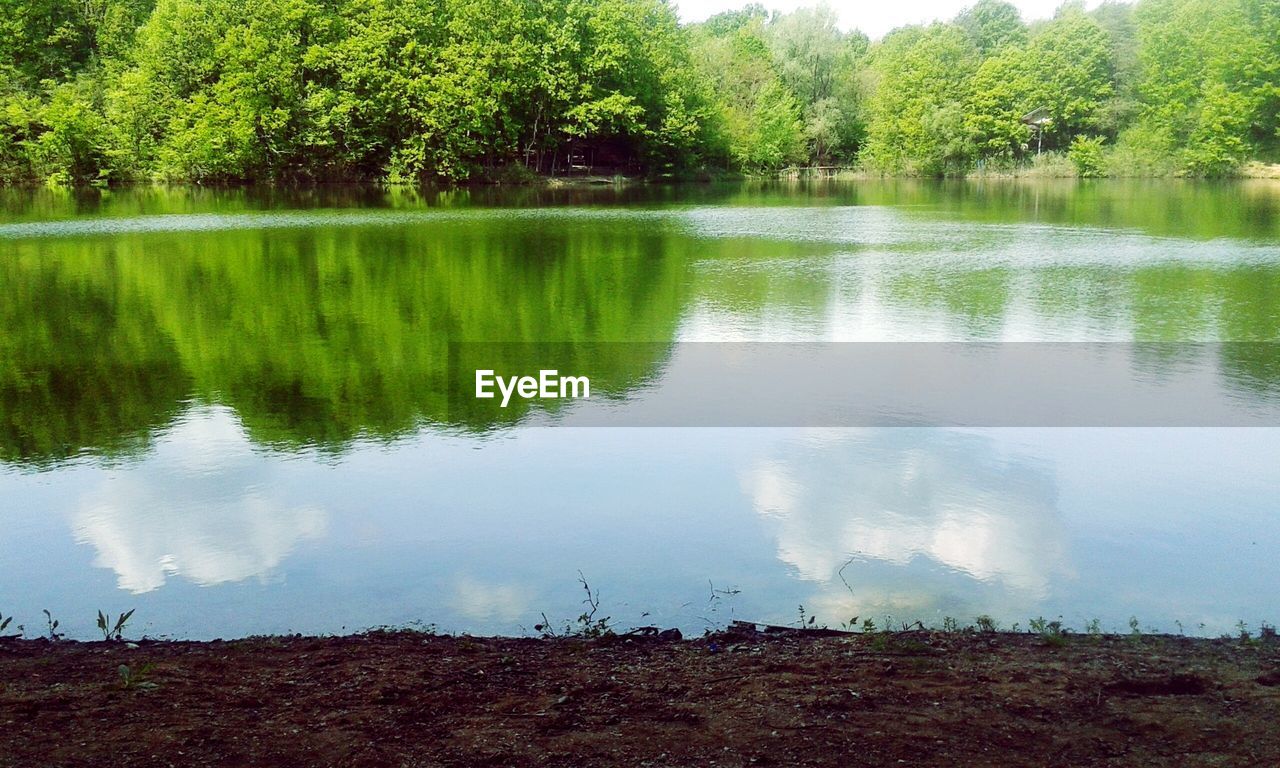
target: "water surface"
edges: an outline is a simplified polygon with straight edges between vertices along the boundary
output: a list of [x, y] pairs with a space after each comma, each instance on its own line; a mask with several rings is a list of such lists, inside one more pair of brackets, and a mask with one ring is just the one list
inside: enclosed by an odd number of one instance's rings
[[[986, 613], [1007, 625], [1041, 615], [1124, 630], [1134, 615], [1146, 626], [1210, 633], [1280, 617], [1275, 550], [1280, 544], [1280, 429], [604, 428], [547, 427], [529, 410], [491, 419], [450, 409], [445, 382], [450, 342], [560, 342], [592, 352], [579, 361], [621, 406], [673, 374], [674, 345], [688, 341], [1280, 342], [1280, 189], [1260, 183], [864, 183], [416, 193], [399, 190], [230, 191], [145, 189], [106, 193], [0, 191], [0, 611], [36, 628], [48, 607], [75, 636], [91, 636], [95, 611], [137, 608], [137, 632], [195, 638], [289, 631], [330, 632], [420, 620], [458, 631], [510, 633], [581, 612], [581, 570], [621, 627], [650, 622], [698, 630], [736, 618], [794, 622], [799, 608], [834, 626], [853, 617], [934, 622]], [[1280, 361], [1267, 344], [1222, 346], [1211, 380], [1247, 403], [1274, 403], [1280, 391]], [[1135, 361], [1135, 370], [1170, 374], [1164, 361]]]

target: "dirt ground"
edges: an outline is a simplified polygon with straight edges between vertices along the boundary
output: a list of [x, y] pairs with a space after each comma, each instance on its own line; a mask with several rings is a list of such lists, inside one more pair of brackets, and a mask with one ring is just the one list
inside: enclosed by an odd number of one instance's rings
[[1280, 642], [1147, 637], [1143, 638], [915, 632], [838, 636], [799, 631], [777, 634], [740, 630], [694, 641], [631, 637], [591, 640], [446, 637], [402, 632], [323, 638], [292, 637], [206, 642], [83, 643], [18, 640], [0, 641], [0, 766], [890, 766], [1280, 766]]

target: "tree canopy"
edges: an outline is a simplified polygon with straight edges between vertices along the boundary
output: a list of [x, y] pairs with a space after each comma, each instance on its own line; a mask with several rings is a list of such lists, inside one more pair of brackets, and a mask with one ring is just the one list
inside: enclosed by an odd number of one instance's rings
[[[1048, 20], [1027, 24], [1006, 0], [979, 0], [949, 22], [901, 28], [874, 42], [859, 32], [842, 30], [828, 5], [777, 14], [757, 4], [682, 26], [668, 0], [136, 0], [7, 0], [0, 21], [0, 182], [102, 183], [150, 179], [201, 182], [360, 180], [403, 182], [499, 180], [584, 171], [665, 176], [704, 169], [767, 172], [795, 165], [856, 165], [892, 173], [960, 174], [982, 164], [1029, 164], [1038, 152], [1066, 153], [1098, 170], [1134, 168], [1206, 175], [1229, 174], [1249, 159], [1276, 160], [1280, 142], [1280, 0], [1111, 0], [1092, 10], [1069, 0]], [[1049, 122], [1032, 127], [1021, 118], [1037, 109]]]

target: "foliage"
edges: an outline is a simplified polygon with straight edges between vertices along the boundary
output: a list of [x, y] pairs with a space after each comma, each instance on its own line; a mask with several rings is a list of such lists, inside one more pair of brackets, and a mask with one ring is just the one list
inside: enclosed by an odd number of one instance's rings
[[868, 40], [859, 33], [843, 34], [837, 27], [836, 14], [828, 5], [822, 4], [812, 9], [800, 9], [792, 13], [776, 17], [765, 30], [770, 52], [781, 82], [795, 98], [803, 115], [802, 134], [806, 142], [805, 157], [820, 164], [835, 158], [853, 158], [863, 133], [859, 112], [862, 95], [858, 81], [858, 68], [868, 46]]
[[1140, 624], [1136, 616], [1131, 616], [1128, 623], [1130, 630], [1129, 637], [1134, 640], [1141, 640], [1144, 634], [1141, 629]]
[[[101, 83], [105, 98], [76, 100], [99, 119], [86, 133], [98, 139], [107, 123], [112, 143], [96, 168], [127, 169], [133, 176], [202, 181], [237, 181], [342, 178], [465, 179], [482, 170], [519, 162], [544, 171], [564, 170], [579, 151], [607, 153], [612, 164], [653, 170], [696, 163], [705, 143], [708, 93], [696, 77], [672, 9], [660, 0], [556, 1], [534, 4], [509, 0], [474, 2], [418, 0], [262, 0], [158, 0], [126, 52], [104, 68], [83, 68]], [[69, 173], [70, 182], [88, 177]]]
[[1088, 137], [1077, 135], [1073, 140], [1068, 152], [1068, 156], [1080, 177], [1094, 177], [1103, 175], [1105, 168], [1103, 152], [1103, 143], [1106, 138], [1102, 136]]
[[913, 171], [928, 175], [940, 175], [963, 170], [974, 156], [974, 148], [966, 131], [963, 103], [970, 79], [980, 62], [978, 52], [964, 32], [954, 25], [936, 24], [923, 28], [908, 28], [890, 33], [872, 53], [870, 66], [876, 81], [868, 106], [867, 140], [862, 155], [873, 167], [892, 172]]
[[1110, 69], [1114, 92], [1107, 101], [1099, 117], [1099, 130], [1112, 141], [1126, 128], [1135, 122], [1139, 106], [1138, 88], [1139, 72], [1137, 26], [1134, 16], [1134, 5], [1120, 0], [1105, 0], [1090, 15], [1105, 32], [1110, 54]]
[[715, 16], [703, 28], [695, 30], [693, 61], [719, 97], [715, 113], [716, 142], [720, 147], [714, 152], [734, 167], [751, 170], [775, 169], [799, 160], [803, 151], [803, 143], [800, 105], [793, 93], [784, 85], [776, 69], [764, 35], [762, 17], [750, 16], [730, 22]]
[[49, 640], [55, 642], [62, 639], [65, 635], [57, 631], [61, 622], [54, 619], [48, 609], [44, 609], [43, 612], [46, 617], [47, 631], [47, 636]]
[[122, 690], [154, 690], [160, 686], [149, 679], [153, 666], [149, 663], [145, 663], [135, 668], [122, 664], [117, 668], [117, 674]]
[[1068, 631], [1063, 625], [1061, 619], [1049, 621], [1042, 617], [1038, 617], [1029, 620], [1029, 631], [1038, 635], [1049, 646], [1060, 646], [1065, 644]]
[[616, 633], [610, 623], [611, 617], [596, 617], [600, 607], [599, 591], [591, 588], [584, 575], [579, 571], [578, 580], [587, 595], [582, 604], [586, 607], [573, 624], [565, 620], [563, 629], [558, 631], [543, 613], [541, 622], [533, 627], [544, 639], [563, 638], [567, 637], [593, 639], [612, 636]]
[[1178, 155], [1182, 169], [1198, 175], [1220, 175], [1232, 172], [1258, 147], [1274, 146], [1274, 110], [1280, 52], [1274, 44], [1276, 28], [1270, 15], [1264, 12], [1265, 0], [1146, 0], [1134, 11], [1138, 25], [1139, 89], [1142, 105], [1137, 127], [1144, 140], [1158, 153]]
[[1193, 175], [1229, 175], [1251, 158], [1274, 159], [1280, 149], [1280, 7], [1274, 0], [1108, 0], [1090, 12], [1079, 2], [1064, 4], [1052, 20], [1028, 26], [1008, 0], [979, 0], [950, 22], [900, 28], [874, 44], [861, 32], [841, 30], [829, 5], [772, 14], [756, 3], [681, 27], [668, 0], [166, 0], [9, 0], [0, 19], [0, 181], [80, 185], [151, 179], [209, 182], [372, 180], [407, 182], [526, 179], [538, 175], [588, 172], [663, 175], [708, 167], [770, 172], [789, 165], [862, 163], [875, 170], [936, 175], [961, 173], [990, 160], [1001, 168], [1031, 163], [1033, 137], [1022, 116], [1041, 108], [1050, 117], [1034, 149], [1065, 153], [1079, 138], [1107, 137], [1104, 160], [1089, 167], [1147, 173], [1169, 168]]
[[34, 85], [49, 79], [66, 78], [104, 58], [122, 55], [129, 45], [134, 30], [151, 10], [152, 0], [78, 0], [74, 3], [63, 0], [8, 0], [0, 17], [0, 66], [11, 63], [23, 81]]
[[106, 122], [99, 108], [101, 96], [96, 82], [83, 75], [71, 81], [60, 84], [50, 90], [48, 99], [38, 116], [43, 129], [31, 143], [31, 158], [36, 175], [55, 183], [87, 183], [108, 179], [111, 170], [106, 143]]
[[1024, 44], [1027, 38], [1027, 30], [1016, 7], [1005, 0], [979, 0], [975, 5], [962, 11], [956, 18], [956, 23], [969, 37], [972, 43], [984, 56], [988, 56], [1006, 46]]
[[121, 641], [123, 638], [123, 631], [133, 614], [135, 609], [132, 609], [117, 616], [113, 623], [109, 614], [104, 614], [100, 609], [97, 615], [97, 626], [104, 636], [104, 640], [111, 641]]
[[1032, 134], [1022, 117], [1039, 109], [1049, 119], [1035, 150], [1060, 148], [1073, 137], [1099, 128], [1101, 111], [1112, 92], [1109, 53], [1105, 33], [1097, 22], [1078, 12], [1070, 12], [1041, 27], [1026, 46], [1008, 45], [980, 65], [973, 78], [966, 113], [967, 128], [979, 150], [988, 156], [1019, 157], [1028, 151]]

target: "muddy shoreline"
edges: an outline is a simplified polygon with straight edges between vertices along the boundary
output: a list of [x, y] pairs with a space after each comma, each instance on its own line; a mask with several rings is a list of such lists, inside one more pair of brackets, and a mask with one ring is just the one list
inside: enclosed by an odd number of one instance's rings
[[651, 637], [586, 639], [474, 638], [379, 631], [347, 637], [278, 637], [206, 642], [0, 642], [0, 765], [117, 766], [375, 766], [1124, 765], [1280, 765], [1280, 642], [1257, 640], [955, 632], [911, 632], [840, 635], [806, 632], [768, 633], [739, 630], [692, 640]]

